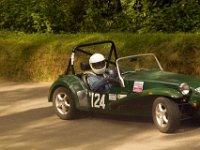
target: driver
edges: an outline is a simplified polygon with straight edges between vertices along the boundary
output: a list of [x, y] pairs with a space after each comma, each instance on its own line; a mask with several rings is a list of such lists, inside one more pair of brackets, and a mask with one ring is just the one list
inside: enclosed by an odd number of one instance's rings
[[109, 73], [106, 73], [106, 65], [105, 58], [102, 54], [98, 53], [95, 53], [90, 57], [89, 62], [91, 68], [93, 72], [89, 73], [87, 76], [87, 81], [89, 86], [92, 91], [97, 92], [101, 92], [106, 91], [110, 89], [112, 85], [111, 83], [113, 79], [117, 76], [116, 75], [113, 71], [109, 71]]

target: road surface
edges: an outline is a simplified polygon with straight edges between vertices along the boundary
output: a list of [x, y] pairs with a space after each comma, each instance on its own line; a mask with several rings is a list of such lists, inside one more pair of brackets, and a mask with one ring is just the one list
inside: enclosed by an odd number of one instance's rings
[[47, 102], [47, 95], [50, 83], [30, 83], [16, 82], [0, 81], [0, 150], [69, 150], [144, 150], [166, 150], [170, 149], [175, 150], [181, 149], [182, 150], [189, 150], [200, 149], [200, 127], [190, 121], [184, 122], [180, 129], [174, 134], [164, 134], [159, 132], [154, 126], [151, 120], [139, 119], [122, 119], [123, 117], [116, 119], [111, 117], [99, 116], [99, 115], [84, 117], [76, 120], [68, 121], [61, 120], [53, 113], [52, 104]]

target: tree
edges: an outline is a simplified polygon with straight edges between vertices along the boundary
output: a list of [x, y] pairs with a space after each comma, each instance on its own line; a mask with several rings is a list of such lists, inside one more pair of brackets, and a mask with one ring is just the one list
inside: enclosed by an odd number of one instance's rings
[[55, 33], [64, 32], [96, 32], [119, 31], [146, 32], [155, 32], [159, 31], [166, 32], [177, 32], [175, 31], [193, 32], [198, 31], [200, 27], [200, 0], [125, 0], [19, 0], [0, 0], [0, 29], [5, 29], [29, 32], [57, 32]]

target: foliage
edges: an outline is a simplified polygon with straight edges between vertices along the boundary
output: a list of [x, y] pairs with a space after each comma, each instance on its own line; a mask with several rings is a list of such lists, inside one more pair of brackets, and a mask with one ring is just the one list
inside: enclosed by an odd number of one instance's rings
[[164, 32], [196, 32], [200, 30], [200, 0], [100, 0], [30, 0], [0, 0], [0, 29], [4, 29], [27, 32], [31, 33], [36, 32], [53, 32], [57, 33], [64, 32], [101, 32], [118, 31], [145, 32], [155, 32], [159, 31]]
[[44, 32], [48, 32], [57, 31], [58, 28], [62, 29], [62, 25], [65, 24], [65, 20], [61, 20], [64, 14], [60, 9], [60, 8], [57, 1], [51, 0], [30, 0], [32, 1], [26, 0], [19, 0], [21, 1], [15, 0], [2, 0], [0, 3], [0, 12], [1, 16], [0, 23], [0, 27], [4, 29], [8, 29], [21, 31], [30, 32], [37, 32], [41, 31]]
[[149, 1], [148, 8], [143, 10], [147, 15], [145, 20], [144, 21], [144, 28], [145, 28], [149, 31], [161, 31], [174, 32], [181, 31], [185, 32], [194, 31], [198, 28], [200, 27], [200, 19], [199, 21], [200, 15], [200, 6], [197, 0], [189, 0], [191, 1], [185, 0], [174, 0], [170, 1], [157, 1], [153, 3]]
[[[198, 77], [200, 77], [200, 59], [198, 56], [200, 45], [199, 41], [200, 39], [199, 35], [193, 33], [187, 34], [183, 33], [169, 34], [160, 33], [146, 34], [136, 34], [123, 32], [103, 33], [98, 33], [58, 34], [46, 33], [26, 34], [19, 32], [15, 33], [11, 32], [6, 32], [0, 31], [0, 77], [15, 80], [52, 81], [60, 74], [64, 72], [68, 63], [72, 48], [78, 44], [82, 43], [106, 40], [113, 40], [116, 44], [117, 49], [120, 57], [142, 53], [155, 53], [158, 57], [165, 70], [170, 71], [187, 74]], [[85, 58], [82, 55], [77, 58], [77, 64]], [[104, 50], [104, 47], [99, 50]]]

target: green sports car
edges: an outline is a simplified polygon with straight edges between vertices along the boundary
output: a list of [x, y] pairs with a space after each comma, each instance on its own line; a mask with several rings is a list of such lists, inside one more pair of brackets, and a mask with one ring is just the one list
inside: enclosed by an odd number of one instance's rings
[[[60, 75], [56, 81], [52, 85], [49, 91], [48, 100], [49, 102], [53, 102], [53, 106], [56, 114], [62, 119], [75, 119], [82, 111], [93, 112], [100, 112], [110, 114], [142, 116], [152, 116], [155, 125], [159, 131], [166, 133], [170, 133], [174, 132], [178, 129], [181, 122], [183, 120], [191, 118], [198, 118], [200, 111], [199, 107], [200, 103], [200, 80], [189, 76], [164, 71], [156, 56], [151, 53], [134, 55], [123, 57], [118, 57], [115, 45], [113, 41], [102, 41], [100, 42], [82, 44], [73, 48], [68, 67], [63, 75]], [[79, 58], [77, 61], [76, 56], [81, 56], [81, 58], [87, 58], [84, 56], [91, 56], [93, 53], [87, 50], [100, 45], [107, 45], [103, 47], [109, 47], [108, 55], [106, 58], [107, 66], [106, 64], [107, 69], [118, 74], [114, 82], [112, 81], [112, 86], [109, 90], [102, 92], [98, 92], [92, 91], [89, 87], [86, 79], [88, 70], [91, 70], [87, 59], [81, 62]], [[81, 70], [73, 67], [79, 63]]]

